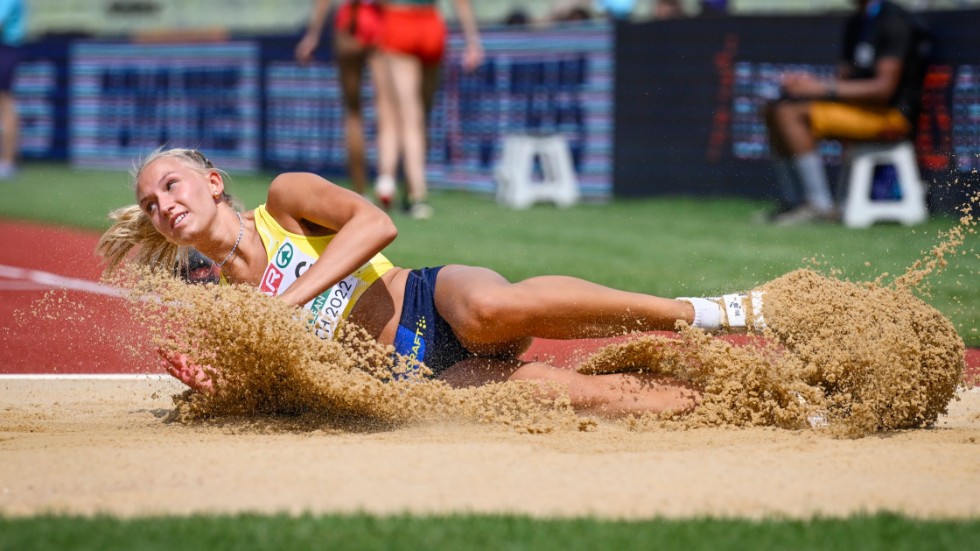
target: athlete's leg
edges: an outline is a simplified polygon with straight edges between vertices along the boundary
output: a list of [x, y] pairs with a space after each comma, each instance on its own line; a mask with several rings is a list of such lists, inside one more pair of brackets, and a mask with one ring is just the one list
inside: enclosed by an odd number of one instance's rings
[[[434, 64], [423, 64], [422, 69], [422, 92], [424, 116], [427, 121], [433, 107], [435, 95], [438, 89], [442, 63], [436, 63]], [[427, 137], [424, 133], [423, 137]]]
[[345, 125], [345, 135], [348, 171], [355, 191], [361, 195], [365, 192], [367, 184], [367, 174], [362, 101], [362, 75], [366, 62], [367, 51], [358, 44], [356, 38], [346, 33], [337, 32], [335, 41], [337, 61], [344, 107]]
[[792, 153], [787, 146], [780, 127], [777, 123], [775, 114], [780, 103], [785, 103], [787, 100], [777, 100], [766, 104], [762, 111], [768, 130], [770, 150], [770, 157], [773, 163], [774, 174], [779, 187], [778, 196], [779, 205], [776, 214], [788, 211], [800, 205], [803, 200], [800, 188], [801, 184], [792, 161]]
[[794, 102], [782, 101], [774, 104], [771, 109], [772, 126], [776, 129], [782, 153], [793, 156], [816, 150], [816, 141], [811, 133], [809, 121], [809, 102]]
[[394, 100], [397, 104], [399, 145], [403, 168], [407, 180], [410, 199], [414, 202], [424, 201], [428, 195], [425, 177], [425, 122], [424, 101], [422, 95], [423, 65], [416, 56], [387, 51], [383, 53], [387, 63], [394, 93]]
[[19, 144], [19, 123], [14, 96], [11, 92], [0, 93], [0, 161], [6, 169], [15, 165]]
[[673, 330], [678, 320], [694, 322], [694, 307], [688, 302], [617, 290], [576, 278], [563, 276], [541, 276], [512, 284], [490, 269], [456, 265], [443, 267], [438, 276], [435, 293], [436, 308], [451, 326], [459, 339], [469, 350], [485, 355], [512, 354], [516, 343], [527, 344], [529, 337], [560, 339], [606, 337], [637, 331]]
[[376, 107], [377, 133], [376, 139], [378, 160], [378, 182], [379, 192], [387, 196], [389, 201], [394, 194], [398, 163], [399, 147], [397, 112], [391, 75], [385, 60], [380, 52], [375, 52], [368, 57], [368, 63], [374, 86]]
[[611, 416], [649, 412], [657, 413], [669, 410], [676, 412], [686, 412], [696, 406], [701, 395], [683, 382], [664, 377], [633, 373], [594, 375], [585, 375], [569, 369], [560, 369], [541, 362], [526, 363], [512, 359], [474, 358], [457, 363], [438, 377], [456, 388], [479, 386], [490, 383], [508, 381], [531, 381], [539, 384], [542, 394], [556, 397], [559, 392], [567, 393], [573, 407], [578, 411]]
[[790, 224], [832, 218], [834, 205], [823, 161], [817, 149], [817, 140], [812, 133], [810, 121], [811, 102], [780, 102], [774, 105], [772, 114], [775, 127], [779, 129], [779, 133], [802, 183], [807, 205], [803, 208], [782, 214], [774, 222]]

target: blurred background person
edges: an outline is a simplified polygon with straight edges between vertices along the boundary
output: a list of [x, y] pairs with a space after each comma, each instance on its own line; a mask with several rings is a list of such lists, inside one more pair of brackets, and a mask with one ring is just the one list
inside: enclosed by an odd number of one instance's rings
[[333, 41], [333, 57], [337, 64], [343, 102], [348, 172], [355, 192], [365, 194], [368, 179], [363, 108], [363, 74], [366, 66], [369, 70], [374, 86], [377, 124], [378, 164], [393, 175], [397, 162], [394, 108], [388, 95], [390, 87], [381, 83], [388, 76], [376, 51], [382, 24], [382, 9], [378, 2], [371, 0], [316, 0], [306, 32], [295, 48], [296, 59], [304, 65], [311, 61], [323, 35], [324, 27], [334, 3], [339, 5], [334, 18]]
[[550, 21], [556, 23], [582, 21], [587, 21], [592, 19], [594, 15], [590, 7], [593, 3], [588, 0], [557, 0], [552, 5], [550, 9]]
[[509, 26], [525, 26], [531, 24], [531, 18], [526, 10], [518, 7], [513, 9], [506, 14], [503, 20], [503, 24]]
[[17, 168], [16, 162], [19, 149], [20, 121], [17, 112], [16, 100], [13, 91], [13, 83], [16, 69], [21, 57], [20, 47], [26, 34], [26, 18], [25, 7], [22, 0], [0, 0], [0, 179], [10, 179], [16, 176]]
[[[384, 9], [384, 23], [380, 41], [380, 52], [387, 74], [382, 85], [394, 100], [397, 142], [396, 151], [407, 181], [409, 205], [408, 210], [414, 219], [427, 219], [434, 213], [427, 200], [426, 163], [427, 119], [433, 103], [447, 40], [447, 28], [434, 0], [387, 0]], [[470, 0], [453, 0], [466, 44], [462, 59], [464, 70], [471, 71], [483, 62], [484, 53]], [[396, 190], [395, 171], [381, 163], [375, 191], [382, 206], [389, 207]], [[379, 150], [387, 145], [379, 143]]]
[[[856, 11], [847, 21], [844, 32], [842, 56], [835, 79], [821, 79], [809, 73], [796, 72], [783, 75], [781, 98], [767, 106], [765, 114], [776, 171], [781, 191], [780, 208], [771, 218], [777, 225], [836, 220], [837, 214], [823, 161], [817, 148], [820, 139], [838, 139], [848, 141], [896, 141], [909, 137], [919, 108], [928, 32], [920, 22], [898, 5], [888, 0], [855, 0]], [[802, 186], [802, 195], [796, 180], [797, 176]]]
[[701, 10], [700, 15], [704, 17], [723, 16], [728, 15], [729, 11], [728, 0], [701, 0]]
[[596, 0], [596, 5], [599, 11], [607, 14], [608, 17], [615, 20], [628, 20], [631, 16], [634, 8], [635, 0]]
[[686, 13], [683, 6], [681, 4], [680, 0], [654, 0], [655, 4], [653, 10], [653, 15], [654, 19], [669, 19], [682, 17], [686, 17]]

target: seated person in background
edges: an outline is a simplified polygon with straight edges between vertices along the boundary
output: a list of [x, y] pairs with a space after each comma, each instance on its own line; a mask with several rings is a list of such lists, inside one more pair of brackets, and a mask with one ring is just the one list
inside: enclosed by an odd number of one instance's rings
[[[836, 79], [822, 80], [808, 73], [788, 73], [783, 76], [781, 98], [767, 105], [765, 115], [781, 193], [781, 209], [770, 218], [777, 224], [792, 224], [837, 219], [836, 211], [825, 169], [817, 147], [820, 139], [838, 139], [852, 141], [894, 141], [909, 137], [919, 106], [922, 76], [928, 44], [926, 29], [910, 14], [889, 0], [856, 0], [857, 11], [847, 20], [843, 40], [843, 52]], [[794, 177], [798, 176], [802, 186], [802, 199]]]

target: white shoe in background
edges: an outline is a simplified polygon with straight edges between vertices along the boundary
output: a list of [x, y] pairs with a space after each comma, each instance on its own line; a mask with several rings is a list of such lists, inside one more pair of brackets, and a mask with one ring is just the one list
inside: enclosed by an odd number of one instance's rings
[[384, 175], [379, 175], [375, 183], [375, 193], [378, 201], [382, 207], [386, 212], [390, 211], [393, 200], [396, 190], [396, 185], [395, 180], [392, 176]]
[[428, 203], [420, 201], [412, 204], [410, 208], [410, 215], [417, 220], [423, 220], [431, 218], [434, 214], [434, 210]]
[[17, 167], [13, 163], [5, 162], [0, 162], [0, 180], [11, 180], [17, 177], [18, 172]]

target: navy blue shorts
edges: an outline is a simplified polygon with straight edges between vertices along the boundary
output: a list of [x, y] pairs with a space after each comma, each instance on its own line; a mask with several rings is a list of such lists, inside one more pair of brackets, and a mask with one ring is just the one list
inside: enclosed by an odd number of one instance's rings
[[[410, 271], [406, 285], [401, 315], [394, 343], [396, 353], [423, 362], [436, 376], [461, 360], [474, 356], [459, 341], [449, 325], [436, 310], [434, 299], [436, 280], [441, 266]], [[396, 375], [396, 379], [403, 379], [410, 375]]]

